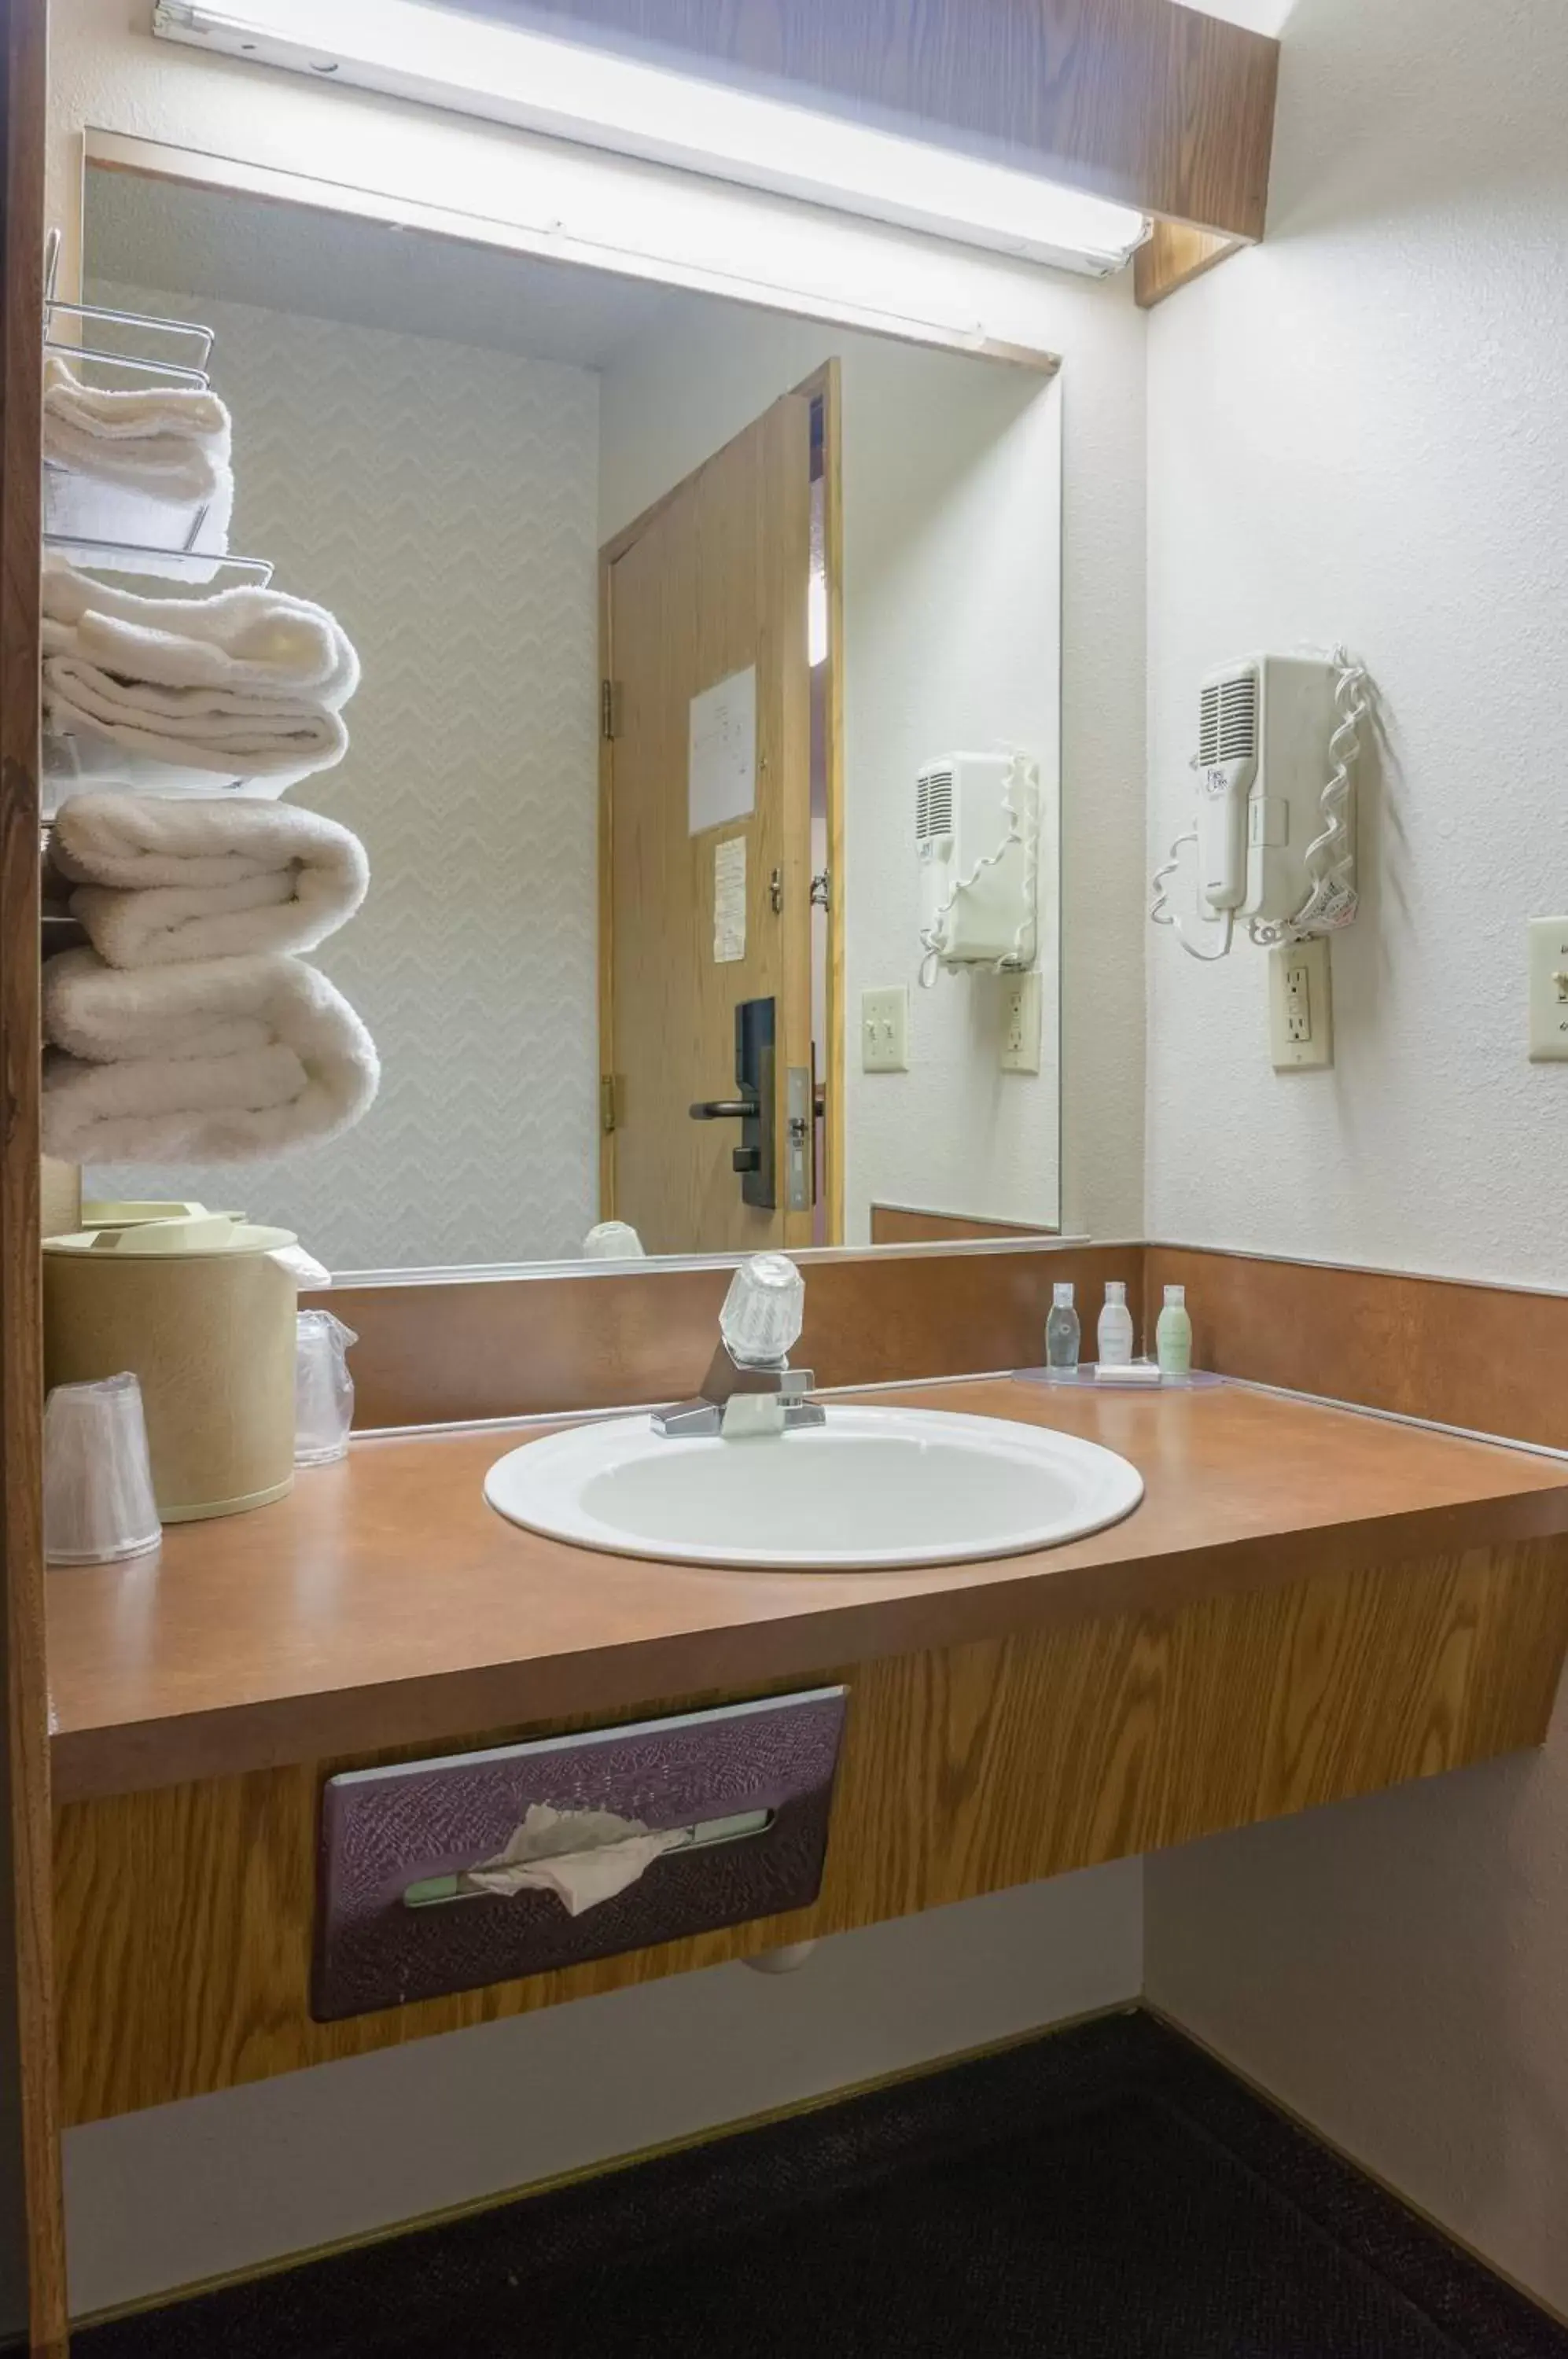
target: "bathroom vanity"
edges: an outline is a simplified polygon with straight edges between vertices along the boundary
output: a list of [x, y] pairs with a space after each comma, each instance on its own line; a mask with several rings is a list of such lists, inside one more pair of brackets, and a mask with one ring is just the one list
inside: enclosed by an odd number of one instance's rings
[[[167, 1533], [160, 1559], [58, 1576], [49, 1585], [58, 1978], [65, 2119], [87, 2121], [885, 1919], [1443, 1771], [1541, 1742], [1568, 1640], [1568, 1464], [1249, 1388], [1112, 1396], [997, 1378], [879, 1394], [878, 1400], [1057, 1426], [1119, 1451], [1143, 1474], [1143, 1504], [1111, 1529], [1037, 1555], [880, 1573], [738, 1572], [592, 1554], [514, 1528], [484, 1503], [485, 1470], [534, 1428], [360, 1440], [344, 1463], [303, 1476], [291, 1498], [245, 1516]], [[848, 1695], [821, 1890], [815, 1904], [569, 1967], [325, 2022], [310, 2012], [320, 1819], [324, 1781], [342, 1771], [844, 1684]]]
[[[1172, 341], [1154, 376], [1135, 310], [1263, 235], [1279, 44], [1174, 0], [560, 0], [546, 13], [625, 68], [649, 42], [711, 99], [752, 83], [938, 150], [937, 163], [1029, 173], [994, 218], [817, 179], [796, 132], [781, 180], [449, 104], [457, 59], [408, 88], [262, 54], [227, 6], [14, 0], [0, 13], [0, 2343], [69, 2343], [60, 2131], [688, 1971], [763, 1954], [1540, 1746], [1568, 1653], [1568, 1296], [1251, 1249], [1294, 1239], [1301, 1251], [1558, 1271], [1498, 1177], [1562, 1100], [1473, 1086], [1506, 1048], [1500, 994], [1421, 1003], [1444, 1101], [1401, 1095], [1446, 821], [1406, 840], [1374, 734], [1441, 819], [1441, 680], [1407, 660], [1410, 599], [1364, 600], [1362, 655], [1404, 701], [1367, 733], [1362, 831], [1388, 941], [1341, 963], [1343, 1071], [1254, 1093], [1223, 977], [1152, 1003], [1143, 970], [1150, 814], [1223, 708], [1257, 756], [1262, 674], [1217, 636], [1232, 602], [1171, 599], [1171, 529], [1201, 512], [1246, 582], [1247, 471], [1205, 470], [1214, 387]], [[47, 953], [84, 948], [43, 833], [95, 733], [39, 701], [41, 545], [82, 571], [207, 595], [211, 562], [268, 580], [275, 555], [292, 594], [339, 608], [361, 651], [353, 750], [318, 795], [376, 853], [347, 979], [374, 1001], [386, 1079], [374, 1124], [223, 1181], [137, 1162], [89, 1193], [228, 1203], [299, 1234], [357, 1339], [358, 1435], [346, 1457], [245, 1513], [167, 1528], [157, 1553], [45, 1575], [41, 1239], [81, 1232], [81, 1171], [42, 1169], [40, 932]], [[1053, 1429], [1117, 1454], [1142, 1493], [1030, 1554], [741, 1568], [568, 1546], [506, 1520], [485, 1482], [506, 1454], [601, 1413], [645, 1423], [703, 1381], [731, 1255], [786, 1250], [811, 1266], [791, 1408], [890, 1406]], [[160, 374], [118, 331], [194, 336], [234, 407], [232, 545], [62, 530], [39, 412], [45, 344], [75, 365]], [[1103, 1288], [1126, 1288], [1147, 1332], [1162, 1285], [1185, 1284], [1211, 1390], [1052, 1388], [1004, 1372], [1038, 1356], [1053, 1281], [1076, 1287], [1087, 1342]], [[680, 1838], [596, 1908], [471, 1885], [523, 1832], [519, 1809], [615, 1810]], [[1297, 249], [1317, 288], [1377, 256], [1336, 182], [1356, 142], [1291, 136], [1283, 301]], [[1347, 841], [1356, 667], [1310, 779], [1320, 861], [1297, 918], [1349, 916]], [[1292, 843], [1290, 803], [1226, 757], [1225, 842], [1238, 894], [1251, 856]], [[1118, 245], [1045, 237], [1041, 203], [1094, 199], [1131, 216]], [[1000, 1506], [973, 1476], [942, 1500], [942, 1547], [985, 1545]], [[1281, 1006], [1285, 1064], [1323, 1061], [1325, 973]], [[1303, 382], [1247, 429], [1300, 478]], [[776, 1541], [800, 1427], [769, 1440], [772, 1493], [743, 1502]], [[1432, 367], [1369, 349], [1363, 375], [1407, 407]], [[622, 1783], [551, 1784], [550, 1761], [623, 1762]], [[472, 0], [451, 22], [504, 36], [513, 0]], [[272, 1396], [283, 1474], [292, 1435], [287, 1351]], [[1183, 1167], [1163, 1093], [1202, 1105]], [[187, 1495], [212, 1505], [275, 1490], [258, 1477]], [[168, 2132], [205, 2164], [205, 2108]]]

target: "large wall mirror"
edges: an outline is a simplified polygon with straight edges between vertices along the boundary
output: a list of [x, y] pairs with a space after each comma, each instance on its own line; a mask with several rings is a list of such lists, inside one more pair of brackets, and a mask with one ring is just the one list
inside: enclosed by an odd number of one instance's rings
[[337, 1273], [576, 1260], [607, 1221], [623, 1250], [681, 1256], [1040, 1234], [1059, 1227], [1060, 386], [1049, 361], [939, 349], [337, 211], [318, 183], [279, 203], [192, 164], [191, 177], [88, 165], [82, 291], [92, 304], [205, 321], [216, 331], [212, 381], [234, 411], [234, 549], [272, 560], [278, 584], [332, 608], [363, 663], [345, 759], [289, 791], [363, 838], [373, 884], [358, 918], [315, 955], [376, 1036], [385, 1077], [371, 1113], [341, 1140], [276, 1161], [218, 1169], [89, 1170], [89, 1195], [198, 1198], [284, 1223]]

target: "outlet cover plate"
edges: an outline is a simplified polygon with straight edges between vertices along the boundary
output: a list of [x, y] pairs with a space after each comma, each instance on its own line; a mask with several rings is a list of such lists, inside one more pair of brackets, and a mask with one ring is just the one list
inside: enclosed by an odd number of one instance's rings
[[1040, 1071], [1041, 1007], [1041, 975], [1037, 968], [1002, 978], [1002, 1037], [999, 1060], [1000, 1070], [1035, 1075]]
[[1270, 1059], [1276, 1070], [1323, 1069], [1333, 1064], [1333, 1034], [1329, 940], [1321, 936], [1272, 950], [1269, 954]]
[[867, 989], [861, 995], [862, 1070], [868, 1072], [903, 1072], [908, 1071], [909, 992], [907, 984]]

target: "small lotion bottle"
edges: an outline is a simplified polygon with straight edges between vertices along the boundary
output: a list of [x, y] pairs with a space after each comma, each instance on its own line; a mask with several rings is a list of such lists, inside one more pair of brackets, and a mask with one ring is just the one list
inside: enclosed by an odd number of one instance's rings
[[1076, 1375], [1079, 1366], [1081, 1342], [1081, 1325], [1074, 1305], [1074, 1288], [1072, 1283], [1053, 1282], [1053, 1303], [1044, 1329], [1047, 1371], [1059, 1377]]
[[1185, 1305], [1184, 1286], [1168, 1284], [1164, 1289], [1164, 1302], [1156, 1327], [1156, 1357], [1160, 1372], [1168, 1375], [1184, 1375], [1190, 1372], [1192, 1362], [1192, 1325]]
[[1129, 1364], [1133, 1359], [1134, 1331], [1131, 1314], [1127, 1305], [1125, 1281], [1107, 1281], [1105, 1288], [1105, 1304], [1098, 1320], [1097, 1339], [1098, 1364], [1102, 1366], [1124, 1366]]

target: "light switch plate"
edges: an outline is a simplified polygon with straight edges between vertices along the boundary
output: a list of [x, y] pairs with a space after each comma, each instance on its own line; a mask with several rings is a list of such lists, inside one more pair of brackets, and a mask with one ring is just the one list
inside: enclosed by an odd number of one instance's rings
[[907, 985], [871, 988], [861, 993], [862, 1070], [870, 1072], [908, 1071], [909, 990]]
[[1321, 936], [1275, 949], [1269, 952], [1269, 1023], [1271, 1060], [1277, 1071], [1330, 1067], [1334, 1063], [1329, 940]]
[[1001, 1071], [1035, 1074], [1040, 1071], [1041, 1002], [1041, 977], [1038, 968], [1002, 977], [1002, 1039], [999, 1059]]
[[1568, 917], [1547, 917], [1529, 920], [1529, 1054], [1531, 1061], [1568, 1060]]

